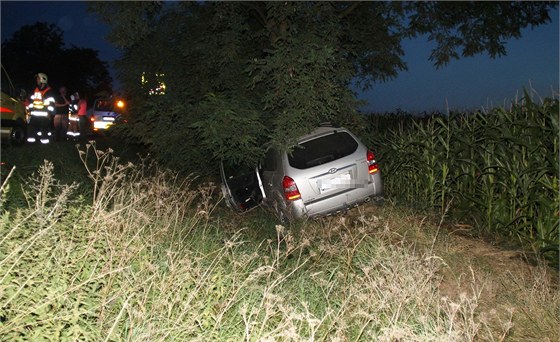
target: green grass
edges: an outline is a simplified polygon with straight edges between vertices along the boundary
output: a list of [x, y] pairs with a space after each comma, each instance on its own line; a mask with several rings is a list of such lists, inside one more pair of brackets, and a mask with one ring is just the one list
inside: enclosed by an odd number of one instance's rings
[[[227, 341], [317, 340], [388, 341], [547, 340], [558, 339], [556, 310], [560, 300], [554, 284], [546, 275], [546, 268], [536, 268], [534, 277], [516, 279], [526, 310], [543, 318], [537, 322], [526, 323], [527, 313], [510, 314], [511, 306], [485, 305], [487, 280], [473, 270], [463, 270], [449, 264], [439, 253], [452, 255], [457, 250], [450, 247], [454, 237], [442, 231], [438, 235], [429, 221], [415, 218], [390, 204], [383, 208], [368, 206], [357, 209], [350, 215], [300, 223], [288, 228], [277, 224], [271, 215], [259, 209], [240, 216], [226, 211], [216, 184], [193, 181], [193, 177], [182, 177], [145, 160], [131, 163], [114, 160], [113, 154], [90, 147], [88, 156], [99, 157], [84, 164], [102, 167], [82, 170], [78, 179], [88, 179], [89, 195], [83, 196], [81, 187], [66, 179], [64, 183], [57, 180], [58, 169], [52, 162], [45, 162], [33, 172], [35, 176], [19, 184], [27, 199], [26, 205], [3, 207], [0, 223], [0, 334], [2, 340], [164, 341], [172, 340]], [[444, 284], [449, 288], [456, 286], [460, 291], [441, 292]], [[12, 183], [3, 198], [14, 195]], [[85, 159], [86, 153], [75, 152], [75, 157]], [[517, 293], [506, 291], [518, 303]], [[457, 279], [445, 275], [456, 271]]]

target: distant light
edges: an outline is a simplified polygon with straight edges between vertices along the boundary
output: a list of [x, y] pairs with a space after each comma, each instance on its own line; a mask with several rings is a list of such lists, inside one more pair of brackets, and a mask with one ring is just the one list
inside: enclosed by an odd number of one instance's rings
[[125, 105], [123, 101], [121, 100], [120, 100], [116, 103], [118, 108], [124, 108], [124, 104]]
[[148, 89], [147, 92], [150, 95], [166, 95], [166, 86], [163, 80], [166, 74], [157, 72], [152, 74], [154, 77], [149, 79], [145, 72], [142, 72], [141, 77], [141, 84], [143, 87], [149, 84], [155, 86]]

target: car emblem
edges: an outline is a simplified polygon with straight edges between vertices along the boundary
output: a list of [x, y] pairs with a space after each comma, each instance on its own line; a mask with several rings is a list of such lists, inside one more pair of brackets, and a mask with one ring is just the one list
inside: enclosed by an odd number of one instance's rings
[[337, 168], [332, 168], [327, 171], [331, 174], [333, 174], [337, 172]]

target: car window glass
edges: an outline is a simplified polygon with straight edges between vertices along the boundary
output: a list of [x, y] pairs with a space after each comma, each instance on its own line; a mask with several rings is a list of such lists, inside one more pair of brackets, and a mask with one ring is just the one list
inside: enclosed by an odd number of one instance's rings
[[233, 163], [229, 163], [224, 161], [222, 164], [224, 169], [224, 173], [226, 177], [226, 178], [235, 177], [241, 176], [253, 173], [255, 172], [255, 168], [245, 165]]
[[316, 138], [305, 142], [295, 147], [293, 151], [289, 156], [288, 159], [291, 166], [298, 169], [305, 169], [327, 163], [347, 156], [355, 152], [358, 147], [357, 141], [349, 134], [345, 132], [334, 132], [334, 133]]
[[112, 102], [110, 101], [97, 101], [95, 106], [95, 110], [98, 111], [112, 111], [113, 109]]

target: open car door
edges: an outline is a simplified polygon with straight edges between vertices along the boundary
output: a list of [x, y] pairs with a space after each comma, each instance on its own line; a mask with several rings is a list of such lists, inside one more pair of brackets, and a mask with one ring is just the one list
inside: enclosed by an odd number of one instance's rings
[[228, 206], [234, 210], [244, 212], [259, 206], [266, 197], [263, 186], [262, 181], [257, 169], [253, 169], [241, 166], [229, 166], [222, 160], [220, 163], [220, 170], [222, 182], [222, 192]]

